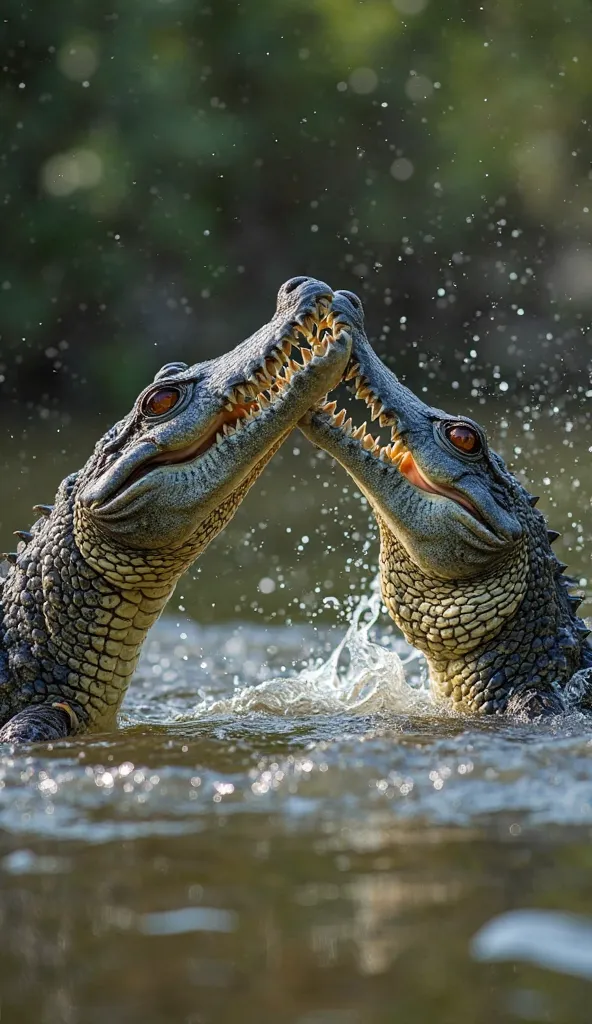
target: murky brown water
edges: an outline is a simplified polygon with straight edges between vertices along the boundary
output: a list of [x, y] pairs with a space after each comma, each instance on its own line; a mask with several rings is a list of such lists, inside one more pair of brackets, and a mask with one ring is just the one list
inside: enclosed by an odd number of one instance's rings
[[[84, 739], [0, 760], [0, 1021], [60, 1024], [119, 1022], [210, 1024], [335, 1024], [559, 1022], [588, 1024], [592, 963], [592, 722], [575, 715], [541, 728], [454, 718], [431, 705], [423, 688], [421, 663], [382, 620], [368, 633], [376, 609], [368, 600], [378, 552], [365, 508], [325, 459], [312, 464], [305, 444], [296, 438], [178, 593], [148, 642], [117, 734]], [[589, 579], [592, 538], [590, 437], [584, 421], [569, 431], [536, 430], [517, 456], [557, 528], [567, 524], [561, 547], [576, 574]], [[26, 528], [32, 503], [50, 500], [58, 479], [81, 462], [89, 442], [71, 427], [57, 438], [48, 429], [3, 440], [5, 484], [0, 547], [14, 528]], [[337, 649], [351, 615], [351, 604], [360, 616], [343, 651]], [[502, 917], [508, 910], [545, 910], [543, 917]]]

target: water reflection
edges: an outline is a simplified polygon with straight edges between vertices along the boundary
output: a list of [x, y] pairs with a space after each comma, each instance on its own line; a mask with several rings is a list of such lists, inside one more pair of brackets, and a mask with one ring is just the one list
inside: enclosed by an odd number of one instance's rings
[[[221, 541], [207, 554], [202, 577], [186, 581], [147, 643], [116, 734], [78, 738], [49, 748], [4, 756], [0, 764], [0, 926], [6, 941], [0, 968], [0, 1018], [47, 1023], [237, 1024], [388, 1024], [400, 1020], [413, 1024], [501, 1024], [525, 1020], [589, 1024], [587, 959], [589, 939], [592, 806], [592, 721], [575, 713], [542, 725], [470, 721], [432, 703], [420, 662], [380, 617], [371, 587], [377, 545], [367, 512], [329, 465], [279, 461]], [[592, 481], [582, 473], [576, 515], [572, 492], [550, 485], [545, 499], [557, 503], [553, 524], [572, 513], [566, 561], [585, 576], [592, 528], [588, 505]], [[50, 495], [41, 478], [63, 476], [57, 455], [32, 485], [25, 475], [17, 509], [2, 512], [11, 529], [28, 524], [25, 509]], [[531, 475], [551, 474], [553, 456], [542, 457]], [[259, 528], [265, 490], [275, 513]], [[546, 914], [544, 919], [515, 918], [531, 908]], [[290, 490], [298, 469], [299, 504]]]
[[592, 918], [555, 911], [531, 910], [520, 910], [504, 914], [487, 923], [475, 937], [472, 944], [472, 951], [475, 959], [487, 962], [522, 961], [577, 977], [592, 979]]

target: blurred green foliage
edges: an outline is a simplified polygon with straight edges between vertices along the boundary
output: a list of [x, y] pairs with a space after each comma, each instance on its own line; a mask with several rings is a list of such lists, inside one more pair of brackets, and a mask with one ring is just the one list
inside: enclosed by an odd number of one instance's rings
[[199, 360], [236, 343], [270, 315], [277, 286], [285, 278], [304, 271], [362, 292], [380, 351], [398, 355], [409, 373], [425, 367], [425, 352], [444, 360], [452, 347], [459, 362], [477, 346], [482, 367], [497, 366], [518, 376], [534, 364], [550, 386], [568, 373], [581, 380], [592, 353], [587, 327], [592, 293], [592, 174], [590, 170], [592, 107], [592, 9], [588, 0], [491, 0], [480, 5], [461, 0], [213, 0], [54, 0], [43, 6], [3, 0], [0, 177], [3, 216], [0, 255], [0, 370], [6, 394], [52, 403], [99, 402], [109, 411], [170, 357]]

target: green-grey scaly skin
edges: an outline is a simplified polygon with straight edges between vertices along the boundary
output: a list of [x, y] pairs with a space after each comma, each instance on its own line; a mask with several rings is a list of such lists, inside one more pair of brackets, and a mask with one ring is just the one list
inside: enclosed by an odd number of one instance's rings
[[[587, 705], [592, 687], [592, 648], [588, 642], [589, 629], [576, 612], [582, 599], [569, 593], [574, 581], [562, 575], [566, 567], [557, 560], [550, 545], [559, 534], [549, 530], [535, 500], [508, 471], [502, 459], [490, 449], [482, 428], [465, 417], [453, 416], [427, 405], [402, 384], [369, 347], [365, 334], [361, 301], [352, 293], [336, 292], [332, 305], [354, 324], [352, 359], [345, 376], [355, 394], [366, 402], [373, 418], [392, 431], [392, 446], [381, 447], [366, 430], [352, 431], [352, 424], [329, 403], [307, 416], [301, 427], [306, 435], [343, 465], [369, 501], [378, 522], [381, 541], [380, 570], [384, 604], [410, 644], [423, 651], [428, 660], [433, 691], [461, 711], [533, 717], [557, 713], [574, 704]], [[476, 440], [476, 455], [458, 451], [448, 437], [458, 424]]]
[[29, 531], [20, 533], [21, 541], [0, 589], [0, 741], [21, 742], [56, 739], [69, 734], [112, 727], [135, 668], [144, 638], [170, 597], [178, 578], [231, 519], [249, 488], [302, 415], [339, 381], [351, 353], [351, 336], [331, 312], [332, 291], [325, 283], [301, 276], [282, 285], [272, 320], [226, 356], [196, 365], [168, 364], [141, 394], [130, 413], [100, 440], [85, 467], [62, 482], [53, 506], [38, 506], [42, 516]]

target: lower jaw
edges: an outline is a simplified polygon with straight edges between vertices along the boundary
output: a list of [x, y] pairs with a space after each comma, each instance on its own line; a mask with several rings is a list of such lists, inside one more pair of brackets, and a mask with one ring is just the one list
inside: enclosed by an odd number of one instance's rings
[[[473, 505], [461, 496], [456, 497], [452, 489], [440, 488], [428, 481], [418, 467], [412, 455], [408, 450], [404, 456], [394, 461], [384, 461], [360, 446], [360, 455], [365, 459], [371, 459], [379, 467], [393, 469], [419, 491], [444, 497], [464, 510], [481, 530], [485, 531], [495, 546], [499, 546], [499, 539]], [[309, 439], [338, 459], [355, 479], [355, 467], [349, 467], [345, 445], [350, 437], [328, 422], [321, 410], [314, 410], [300, 421], [300, 425]], [[358, 480], [358, 486], [363, 487], [362, 483]], [[314, 436], [318, 433], [318, 439]]]

